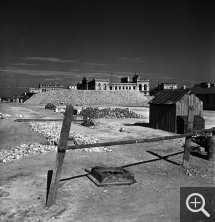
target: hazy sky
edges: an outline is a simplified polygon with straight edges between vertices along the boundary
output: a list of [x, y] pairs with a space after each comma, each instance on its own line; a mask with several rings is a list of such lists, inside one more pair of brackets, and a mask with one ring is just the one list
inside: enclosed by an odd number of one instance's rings
[[66, 86], [75, 85], [85, 76], [99, 78], [110, 78], [112, 72], [114, 81], [120, 81], [119, 77], [132, 76], [136, 72], [144, 79], [150, 79], [150, 86], [155, 86], [160, 82], [176, 82], [180, 86], [184, 84], [191, 86], [196, 83], [204, 81], [215, 81], [212, 74], [212, 61], [213, 43], [213, 37], [215, 33], [215, 10], [213, 0], [129, 0], [51, 0], [0, 0], [0, 32], [1, 36], [0, 53], [0, 96], [6, 95], [10, 96], [27, 92], [29, 87], [38, 87], [39, 83], [57, 82]]

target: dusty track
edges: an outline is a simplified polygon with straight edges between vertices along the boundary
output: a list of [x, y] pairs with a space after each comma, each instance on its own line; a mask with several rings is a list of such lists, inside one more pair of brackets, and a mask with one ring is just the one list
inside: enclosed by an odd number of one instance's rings
[[[20, 222], [29, 221], [60, 221], [64, 222], [71, 221], [87, 221], [92, 222], [99, 221], [120, 221], [124, 222], [136, 221], [140, 222], [147, 221], [179, 221], [180, 199], [180, 187], [187, 186], [215, 186], [215, 178], [214, 163], [206, 161], [204, 156], [197, 157], [193, 154], [190, 161], [190, 168], [186, 169], [181, 166], [182, 160], [183, 140], [174, 140], [165, 142], [109, 147], [114, 151], [110, 152], [91, 153], [80, 151], [68, 151], [66, 156], [62, 174], [63, 181], [60, 184], [56, 205], [47, 210], [44, 210], [46, 194], [46, 179], [47, 171], [53, 168], [56, 154], [55, 151], [35, 156], [28, 157], [12, 162], [0, 165], [1, 180], [0, 183], [0, 221], [15, 221]], [[129, 138], [147, 138], [162, 135], [171, 135], [163, 131], [151, 129], [147, 127], [148, 115], [147, 108], [142, 108], [138, 107], [133, 109], [144, 115], [144, 119], [132, 119], [110, 120], [105, 119], [97, 120], [99, 125], [93, 129], [88, 128], [75, 124], [71, 126], [74, 130], [80, 133], [97, 138], [101, 141], [106, 141], [121, 140]], [[29, 126], [25, 123], [16, 123], [12, 120], [18, 117], [16, 115], [43, 116], [53, 116], [52, 112], [38, 106], [17, 106], [11, 109], [12, 104], [2, 105], [0, 112], [5, 112], [12, 115], [9, 120], [0, 120], [1, 128], [5, 133], [4, 139], [1, 144], [2, 149], [9, 148], [14, 145], [28, 141], [47, 142], [42, 136], [30, 130]], [[127, 165], [127, 169], [134, 173], [137, 183], [130, 186], [117, 186], [98, 188], [84, 176], [85, 172], [85, 168], [97, 165], [112, 166], [123, 166]], [[207, 116], [207, 127], [214, 118], [214, 113], [210, 112]], [[12, 134], [7, 126], [16, 127], [17, 131]], [[166, 160], [159, 157], [177, 154], [170, 157]], [[118, 132], [121, 127], [125, 127], [125, 132]], [[17, 107], [23, 112], [16, 114]]]

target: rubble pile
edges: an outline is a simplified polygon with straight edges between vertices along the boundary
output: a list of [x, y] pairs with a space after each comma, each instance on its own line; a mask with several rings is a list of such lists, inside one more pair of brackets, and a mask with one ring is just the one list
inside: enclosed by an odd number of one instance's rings
[[55, 110], [57, 107], [57, 106], [51, 103], [47, 103], [45, 106], [45, 109]]
[[15, 147], [9, 150], [1, 150], [0, 153], [0, 163], [4, 163], [13, 161], [25, 157], [49, 152], [49, 151], [56, 150], [56, 146], [52, 145], [46, 145], [38, 143], [34, 143], [32, 144], [23, 144]]
[[107, 118], [141, 118], [142, 116], [137, 114], [129, 109], [130, 108], [113, 108], [115, 109], [108, 108], [100, 109], [97, 107], [85, 107], [87, 108], [82, 108], [81, 113], [80, 111], [80, 116], [82, 116], [84, 120], [85, 119], [90, 119]]
[[[31, 126], [32, 130], [36, 131], [44, 135], [48, 140], [49, 145], [39, 144], [41, 143], [26, 144], [22, 144], [18, 146], [14, 147], [9, 150], [1, 150], [0, 153], [0, 163], [4, 163], [12, 161], [28, 156], [35, 155], [43, 153], [46, 153], [50, 151], [57, 150], [57, 145], [56, 145], [59, 140], [62, 123], [58, 122], [30, 122], [29, 125]], [[98, 143], [98, 140], [94, 138], [90, 138], [78, 133], [73, 132], [75, 131], [70, 130], [70, 132], [69, 137], [73, 139], [72, 143], [69, 142], [68, 145], [74, 145], [91, 144]], [[78, 149], [74, 151], [96, 152], [111, 152], [112, 150], [105, 147], [94, 147], [92, 148], [88, 148]], [[69, 152], [73, 150], [69, 150], [68, 152]]]
[[[32, 128], [32, 130], [36, 131], [42, 134], [48, 139], [49, 143], [53, 145], [57, 143], [59, 141], [61, 128], [62, 128], [62, 123], [58, 122], [32, 122], [30, 123], [29, 123]], [[70, 129], [69, 137], [73, 139], [73, 145], [91, 144], [98, 143], [98, 140], [94, 138], [90, 138], [86, 136], [75, 132], [71, 130]], [[85, 151], [94, 152], [111, 151], [110, 149], [102, 147], [97, 147], [99, 148], [89, 148], [79, 149]]]
[[30, 99], [25, 102], [25, 104], [34, 105], [43, 105], [49, 103], [56, 104], [54, 105], [68, 104], [72, 104], [75, 106], [81, 106], [85, 105], [89, 106], [96, 105], [142, 105], [146, 103], [150, 99], [142, 93], [138, 91], [115, 91], [103, 90], [99, 91], [95, 90], [73, 90], [63, 89], [61, 90], [55, 91], [51, 91], [43, 92], [33, 95]]
[[0, 119], [6, 119], [4, 118], [9, 119], [7, 118], [11, 116], [12, 115], [0, 113]]
[[85, 118], [83, 122], [80, 124], [87, 127], [95, 126], [97, 124], [92, 120], [94, 119], [89, 118]]

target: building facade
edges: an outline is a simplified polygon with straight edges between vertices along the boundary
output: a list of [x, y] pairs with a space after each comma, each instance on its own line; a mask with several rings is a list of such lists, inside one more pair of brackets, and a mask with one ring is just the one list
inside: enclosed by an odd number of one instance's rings
[[206, 88], [190, 88], [190, 89], [199, 99], [203, 101], [203, 109], [206, 110], [215, 110], [215, 88], [213, 85], [212, 87]]
[[121, 82], [119, 83], [114, 83], [109, 81], [111, 80], [107, 79], [96, 79], [94, 78], [90, 81], [89, 82], [87, 77], [85, 77], [83, 78], [81, 83], [78, 83], [77, 85], [77, 89], [80, 90], [134, 90], [142, 92], [146, 95], [149, 95], [149, 80], [147, 79], [140, 79], [139, 75], [135, 74], [130, 80], [130, 77], [127, 77], [121, 78]]
[[41, 92], [44, 92], [52, 90], [53, 91], [60, 90], [64, 88], [64, 86], [57, 83], [51, 83], [47, 84], [39, 84], [39, 88], [41, 89]]
[[203, 83], [196, 84], [192, 87], [194, 88], [207, 88], [214, 87], [214, 83], [205, 82], [201, 82]]
[[29, 93], [39, 93], [48, 91], [52, 90], [53, 91], [60, 90], [64, 88], [64, 86], [57, 83], [55, 83], [43, 84], [39, 83], [39, 88], [29, 88]]
[[42, 91], [42, 89], [38, 88], [29, 88], [29, 93], [41, 93]]
[[68, 89], [73, 90], [77, 90], [77, 86], [68, 86]]
[[158, 90], [171, 89], [177, 89], [177, 84], [175, 83], [159, 83], [158, 86]]

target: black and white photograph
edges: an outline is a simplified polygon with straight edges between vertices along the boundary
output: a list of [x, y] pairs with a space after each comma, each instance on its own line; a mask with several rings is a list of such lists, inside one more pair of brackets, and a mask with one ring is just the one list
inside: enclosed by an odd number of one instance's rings
[[0, 0], [0, 222], [79, 222], [154, 222], [215, 221], [215, 168], [215, 0], [25, 0]]

